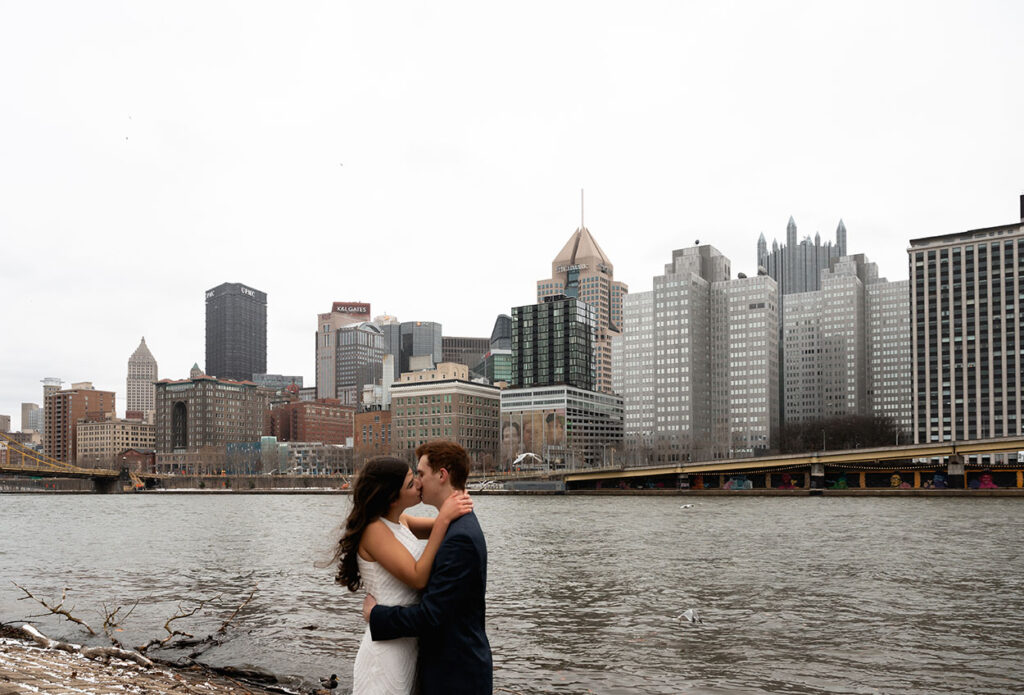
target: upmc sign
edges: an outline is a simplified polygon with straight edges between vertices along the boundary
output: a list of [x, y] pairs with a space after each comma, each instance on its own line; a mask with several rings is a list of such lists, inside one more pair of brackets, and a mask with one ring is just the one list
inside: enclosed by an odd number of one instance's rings
[[332, 306], [332, 312], [370, 316], [370, 304], [366, 303], [334, 302]]

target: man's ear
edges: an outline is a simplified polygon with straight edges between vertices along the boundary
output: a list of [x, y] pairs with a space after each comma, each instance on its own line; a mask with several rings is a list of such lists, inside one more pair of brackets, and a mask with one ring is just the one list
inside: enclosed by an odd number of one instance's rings
[[438, 472], [440, 477], [440, 482], [444, 483], [450, 475], [447, 469], [443, 467], [441, 467]]

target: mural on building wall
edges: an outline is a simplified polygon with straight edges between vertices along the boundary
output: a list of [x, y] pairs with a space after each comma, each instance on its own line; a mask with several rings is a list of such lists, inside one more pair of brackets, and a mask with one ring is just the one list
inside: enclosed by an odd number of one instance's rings
[[556, 467], [564, 463], [566, 456], [566, 422], [564, 409], [551, 409], [547, 410], [515, 411], [501, 413], [501, 466], [506, 469], [512, 466], [517, 457], [523, 453], [532, 453], [545, 460], [548, 464]]

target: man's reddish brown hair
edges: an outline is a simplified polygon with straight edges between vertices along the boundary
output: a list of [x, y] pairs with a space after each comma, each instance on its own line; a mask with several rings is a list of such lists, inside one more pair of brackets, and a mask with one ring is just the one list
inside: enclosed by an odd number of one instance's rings
[[416, 448], [415, 453], [418, 461], [425, 454], [428, 458], [428, 465], [435, 474], [442, 468], [448, 471], [452, 487], [458, 490], [465, 490], [470, 467], [470, 459], [465, 449], [454, 442], [443, 440], [433, 440], [422, 444]]

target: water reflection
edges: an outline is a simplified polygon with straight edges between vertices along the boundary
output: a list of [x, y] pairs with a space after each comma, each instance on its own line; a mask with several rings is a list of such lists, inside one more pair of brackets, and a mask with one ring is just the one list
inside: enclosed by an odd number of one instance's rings
[[[1014, 499], [705, 498], [684, 511], [673, 498], [478, 497], [477, 508], [489, 545], [488, 629], [494, 651], [497, 686], [519, 693], [742, 693], [1007, 692], [1024, 680], [1019, 623], [1024, 616], [1021, 547], [1024, 536], [1024, 508]], [[357, 598], [333, 582], [333, 571], [313, 565], [329, 551], [349, 500], [331, 496], [48, 496], [0, 495], [0, 580], [12, 579], [51, 599], [67, 584], [76, 612], [98, 627], [100, 606], [141, 604], [125, 625], [125, 641], [133, 645], [163, 635], [163, 621], [194, 600], [220, 595], [220, 600], [182, 627], [199, 636], [215, 631], [256, 584], [260, 591], [228, 632], [230, 639], [202, 656], [209, 663], [273, 670], [294, 686], [311, 687], [319, 676], [338, 673], [345, 693], [363, 627]], [[7, 583], [0, 585], [0, 622], [37, 612]], [[39, 621], [45, 632], [81, 640], [75, 627], [49, 618]], [[703, 625], [675, 619], [686, 608], [700, 609]]]

